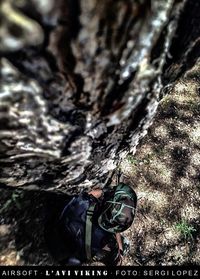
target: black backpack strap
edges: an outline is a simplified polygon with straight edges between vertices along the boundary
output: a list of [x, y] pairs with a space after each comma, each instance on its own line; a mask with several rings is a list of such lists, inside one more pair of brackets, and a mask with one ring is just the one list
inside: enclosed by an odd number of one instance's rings
[[88, 260], [91, 260], [92, 256], [91, 253], [91, 249], [92, 233], [92, 219], [95, 207], [95, 204], [94, 204], [90, 205], [90, 206], [87, 211], [86, 217], [86, 221], [85, 236], [85, 246], [86, 256]]

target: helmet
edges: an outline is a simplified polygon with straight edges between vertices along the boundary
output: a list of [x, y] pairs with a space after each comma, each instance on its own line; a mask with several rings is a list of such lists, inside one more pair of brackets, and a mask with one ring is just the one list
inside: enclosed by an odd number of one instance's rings
[[117, 185], [112, 199], [105, 201], [102, 212], [98, 219], [98, 223], [101, 228], [109, 232], [113, 233], [122, 232], [129, 228], [134, 220], [136, 204], [137, 204], [137, 198], [136, 194], [132, 188], [126, 184], [120, 183], [121, 184]]

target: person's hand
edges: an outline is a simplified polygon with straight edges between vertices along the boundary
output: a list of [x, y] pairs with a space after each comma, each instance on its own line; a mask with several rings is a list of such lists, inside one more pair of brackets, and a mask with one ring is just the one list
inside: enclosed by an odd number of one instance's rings
[[95, 196], [94, 197], [98, 199], [99, 198], [101, 197], [103, 193], [102, 189], [95, 189], [93, 190], [92, 190], [87, 194], [91, 195]]
[[117, 265], [117, 266], [121, 266], [122, 265], [123, 255], [123, 251], [119, 249], [118, 253], [119, 255], [119, 259]]

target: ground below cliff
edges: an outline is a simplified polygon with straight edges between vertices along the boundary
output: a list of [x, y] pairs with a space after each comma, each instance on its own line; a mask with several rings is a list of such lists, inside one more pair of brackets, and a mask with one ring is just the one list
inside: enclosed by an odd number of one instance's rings
[[199, 203], [200, 185], [199, 181], [200, 175], [200, 115], [199, 89], [193, 74], [198, 68], [194, 68], [185, 75], [183, 79], [178, 81], [173, 87], [170, 94], [164, 97], [161, 102], [154, 122], [149, 130], [148, 134], [139, 145], [134, 156], [129, 156], [126, 161], [122, 163], [122, 170], [132, 182], [139, 198], [137, 216], [133, 226], [126, 234], [131, 241], [132, 247], [130, 255], [124, 263], [128, 265], [167, 265], [200, 264], [200, 240], [199, 236], [200, 228], [200, 207]]

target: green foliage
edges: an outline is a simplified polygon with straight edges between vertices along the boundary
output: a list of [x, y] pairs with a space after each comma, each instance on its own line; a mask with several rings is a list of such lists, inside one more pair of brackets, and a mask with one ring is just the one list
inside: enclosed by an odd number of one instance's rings
[[0, 210], [0, 214], [4, 211], [6, 211], [8, 209], [12, 202], [12, 199], [8, 199], [10, 200], [7, 200]]
[[127, 160], [130, 164], [134, 165], [137, 165], [139, 162], [134, 156], [130, 155], [127, 156]]
[[158, 147], [155, 148], [156, 153], [160, 156], [164, 156], [166, 154], [166, 150], [161, 147], [160, 148]]
[[8, 210], [9, 207], [13, 204], [19, 209], [21, 209], [20, 199], [23, 197], [23, 192], [16, 190], [15, 190], [12, 194], [10, 199], [7, 200], [0, 210], [0, 214], [5, 211]]
[[144, 157], [143, 162], [143, 163], [148, 165], [148, 164], [152, 163], [150, 162], [154, 159], [154, 155], [155, 154], [152, 153], [148, 154]]
[[175, 225], [175, 229], [179, 231], [184, 237], [185, 239], [189, 238], [193, 238], [192, 234], [194, 234], [192, 233], [196, 231], [196, 230], [193, 226], [189, 225], [186, 220], [181, 220], [180, 222]]
[[167, 109], [171, 103], [171, 97], [170, 96], [166, 96], [162, 98], [164, 99], [161, 100], [161, 102], [163, 109]]
[[200, 110], [200, 104], [197, 102], [193, 100], [191, 100], [187, 102], [187, 104], [189, 108], [190, 109], [194, 111], [192, 112], [199, 112]]
[[19, 191], [17, 191], [17, 190], [13, 192], [12, 196], [12, 200], [17, 208], [20, 209], [21, 209], [21, 206], [20, 199], [23, 198], [23, 194], [24, 196], [23, 192]]
[[149, 163], [150, 165], [152, 158], [153, 160], [153, 154], [147, 154], [144, 158], [139, 160], [140, 159], [137, 159], [133, 156], [132, 155], [128, 155], [126, 159], [127, 159], [127, 160], [131, 165], [135, 165], [135, 166], [141, 163], [144, 164], [148, 165]]

